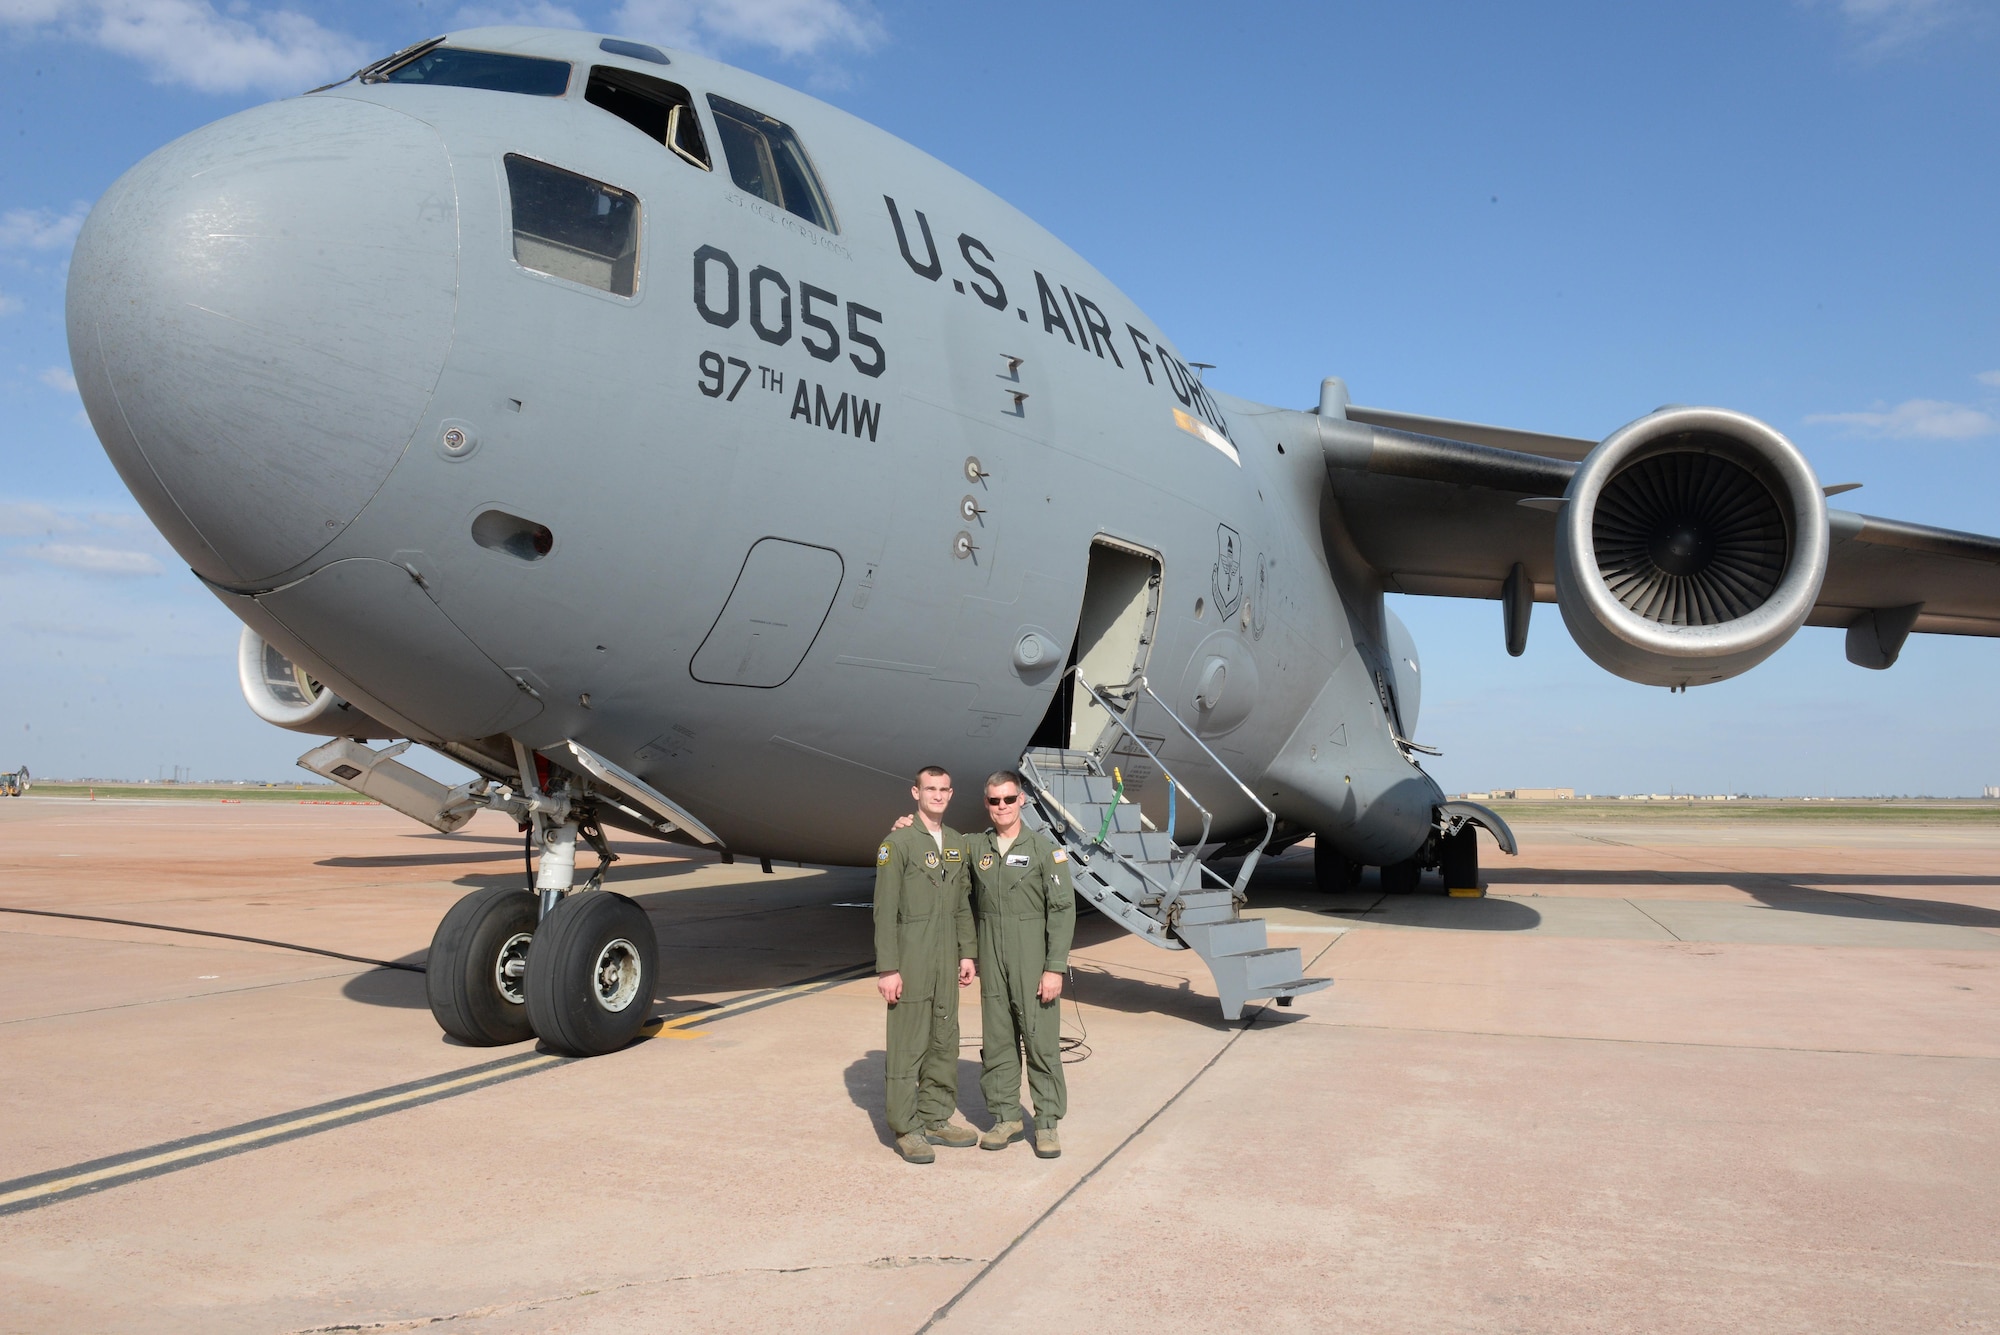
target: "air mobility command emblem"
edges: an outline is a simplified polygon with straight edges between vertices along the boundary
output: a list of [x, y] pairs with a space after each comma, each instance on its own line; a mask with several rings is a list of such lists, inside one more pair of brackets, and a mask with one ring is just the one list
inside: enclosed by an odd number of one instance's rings
[[926, 851], [924, 858], [925, 866], [929, 869], [935, 869], [939, 867], [940, 863], [940, 858], [937, 850]]
[[885, 842], [878, 847], [877, 865], [881, 866], [886, 864], [890, 858], [891, 854], [891, 849], [889, 844]]
[[977, 865], [979, 870], [984, 871], [988, 871], [992, 869], [995, 859], [993, 854], [987, 853], [979, 859]]
[[1051, 854], [1051, 860], [1056, 863], [1066, 863], [1068, 860], [1067, 850], [1059, 847], [1053, 850]]

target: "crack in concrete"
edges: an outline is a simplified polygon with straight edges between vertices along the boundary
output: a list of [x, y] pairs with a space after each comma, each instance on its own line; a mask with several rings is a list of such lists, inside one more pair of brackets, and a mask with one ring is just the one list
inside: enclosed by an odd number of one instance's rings
[[940, 1255], [882, 1256], [869, 1261], [783, 1267], [744, 1267], [633, 1280], [622, 1283], [533, 1298], [490, 1304], [445, 1314], [369, 1322], [341, 1323], [294, 1329], [289, 1335], [339, 1335], [414, 1331], [455, 1322], [507, 1315], [596, 1296], [690, 1282], [753, 1275], [789, 1275], [836, 1270], [887, 1270], [919, 1267], [985, 1264], [987, 1258]]

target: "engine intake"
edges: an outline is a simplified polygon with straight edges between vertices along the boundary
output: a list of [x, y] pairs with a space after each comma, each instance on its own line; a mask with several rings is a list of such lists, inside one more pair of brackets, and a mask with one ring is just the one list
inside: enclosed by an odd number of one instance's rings
[[1712, 408], [1672, 408], [1638, 419], [1607, 438], [1584, 459], [1569, 484], [1558, 528], [1555, 574], [1559, 607], [1575, 641], [1601, 667], [1636, 683], [1680, 687], [1723, 680], [1755, 667], [1788, 641], [1812, 610], [1825, 574], [1829, 545], [1825, 500], [1816, 476], [1798, 448], [1772, 427], [1742, 413]]
[[309, 734], [364, 739], [394, 737], [394, 732], [331, 692], [248, 626], [244, 627], [239, 642], [239, 681], [247, 703], [259, 718], [278, 727]]

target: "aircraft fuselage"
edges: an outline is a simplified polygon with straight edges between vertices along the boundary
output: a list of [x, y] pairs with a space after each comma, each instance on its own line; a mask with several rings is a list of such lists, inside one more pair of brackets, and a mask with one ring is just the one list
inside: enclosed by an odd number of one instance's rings
[[[819, 862], [864, 863], [922, 763], [959, 775], [958, 821], [977, 825], [979, 778], [1014, 763], [1046, 720], [1079, 625], [1119, 613], [1087, 586], [1105, 568], [1158, 575], [1126, 610], [1131, 666], [1092, 683], [1114, 687], [1133, 668], [1294, 826], [1330, 833], [1363, 863], [1394, 862], [1422, 844], [1438, 793], [1393, 740], [1416, 724], [1415, 658], [1364, 570], [1346, 568], [1309, 417], [1209, 391], [1169, 338], [1097, 271], [1014, 208], [912, 147], [802, 93], [678, 52], [666, 68], [606, 53], [584, 34], [495, 30], [451, 41], [572, 62], [564, 96], [360, 82], [242, 113], [167, 146], [112, 187], [80, 239], [70, 318], [79, 380], [107, 448], [146, 510], [228, 606], [362, 709], [420, 740], [510, 736], [538, 748], [572, 737], [686, 804], [738, 851]], [[612, 187], [606, 217], [636, 208], [635, 247], [606, 287], [522, 264], [510, 155]], [[726, 166], [711, 93], [790, 125], [817, 167], [834, 227], [819, 227], [739, 186]], [[660, 77], [690, 91], [713, 169], [706, 171], [583, 96], [594, 66]], [[1262, 817], [1191, 742], [1141, 710], [1136, 725], [1215, 812], [1217, 839], [1262, 829]], [[1164, 824], [1168, 795], [1137, 768], [1134, 785], [1147, 816]]]

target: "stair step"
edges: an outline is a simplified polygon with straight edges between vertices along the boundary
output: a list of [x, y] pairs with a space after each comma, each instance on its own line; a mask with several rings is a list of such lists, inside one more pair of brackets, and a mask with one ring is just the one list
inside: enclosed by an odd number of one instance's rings
[[1176, 933], [1205, 958], [1248, 953], [1266, 948], [1268, 941], [1265, 922], [1261, 919], [1238, 919], [1223, 922], [1190, 924], [1183, 919], [1176, 924]]
[[1143, 832], [1139, 830], [1115, 829], [1108, 838], [1112, 848], [1121, 855], [1137, 862], [1170, 865], [1173, 857], [1173, 844], [1166, 832]]
[[1332, 986], [1335, 980], [1328, 978], [1300, 978], [1292, 982], [1256, 989], [1253, 995], [1272, 998], [1297, 996], [1319, 991]]
[[1218, 957], [1211, 961], [1212, 966], [1227, 960], [1240, 964], [1246, 992], [1298, 980], [1301, 974], [1303, 962], [1300, 950], [1289, 947], [1267, 947]]
[[1183, 894], [1178, 901], [1180, 906], [1177, 920], [1181, 923], [1191, 925], [1219, 923], [1233, 920], [1237, 917], [1233, 894], [1226, 891], [1202, 891]]

